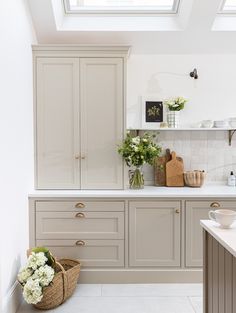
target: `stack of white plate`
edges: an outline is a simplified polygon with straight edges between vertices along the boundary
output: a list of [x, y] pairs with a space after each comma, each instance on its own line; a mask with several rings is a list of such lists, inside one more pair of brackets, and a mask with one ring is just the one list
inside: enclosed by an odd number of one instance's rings
[[228, 128], [229, 127], [229, 123], [227, 121], [223, 120], [217, 120], [219, 121], [214, 121], [214, 127], [219, 128]]
[[229, 123], [231, 127], [236, 129], [236, 117], [231, 117], [233, 118], [229, 118]]

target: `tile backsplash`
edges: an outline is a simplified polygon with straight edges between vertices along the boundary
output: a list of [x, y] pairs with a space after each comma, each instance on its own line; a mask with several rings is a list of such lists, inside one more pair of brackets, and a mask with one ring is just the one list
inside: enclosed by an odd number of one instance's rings
[[[182, 157], [184, 161], [184, 166], [185, 170], [206, 170], [206, 183], [221, 183], [226, 184], [227, 178], [231, 170], [236, 171], [236, 136], [232, 141], [232, 146], [229, 146], [228, 141], [228, 131], [213, 131], [161, 131], [157, 136], [158, 143], [162, 146], [163, 150], [167, 148], [175, 151], [177, 155]], [[143, 170], [145, 178], [145, 183], [148, 185], [152, 185], [154, 181], [153, 174], [153, 168], [150, 166], [145, 166]]]

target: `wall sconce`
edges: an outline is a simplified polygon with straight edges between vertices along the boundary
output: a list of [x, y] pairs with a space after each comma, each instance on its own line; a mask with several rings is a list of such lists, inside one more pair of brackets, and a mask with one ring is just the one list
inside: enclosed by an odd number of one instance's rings
[[195, 78], [193, 79], [198, 79], [198, 75], [197, 70], [195, 67], [191, 73], [190, 71], [190, 77]]

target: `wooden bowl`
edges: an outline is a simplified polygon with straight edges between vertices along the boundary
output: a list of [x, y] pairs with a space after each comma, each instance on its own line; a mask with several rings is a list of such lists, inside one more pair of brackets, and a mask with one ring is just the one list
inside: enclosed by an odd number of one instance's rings
[[205, 178], [205, 172], [203, 171], [197, 170], [193, 170], [195, 171], [190, 171], [184, 172], [184, 178], [186, 186], [193, 187], [201, 187], [203, 185]]

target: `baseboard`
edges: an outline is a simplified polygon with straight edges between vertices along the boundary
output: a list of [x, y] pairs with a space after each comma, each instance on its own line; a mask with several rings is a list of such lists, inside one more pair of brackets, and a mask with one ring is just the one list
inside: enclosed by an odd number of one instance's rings
[[20, 286], [17, 280], [9, 291], [7, 295], [3, 298], [3, 313], [16, 313], [22, 301], [22, 291]]
[[202, 269], [172, 269], [174, 270], [162, 269], [156, 270], [152, 269], [148, 270], [136, 269], [82, 269], [80, 275], [79, 282], [82, 283], [124, 283], [122, 284], [129, 283], [202, 283], [203, 277]]

